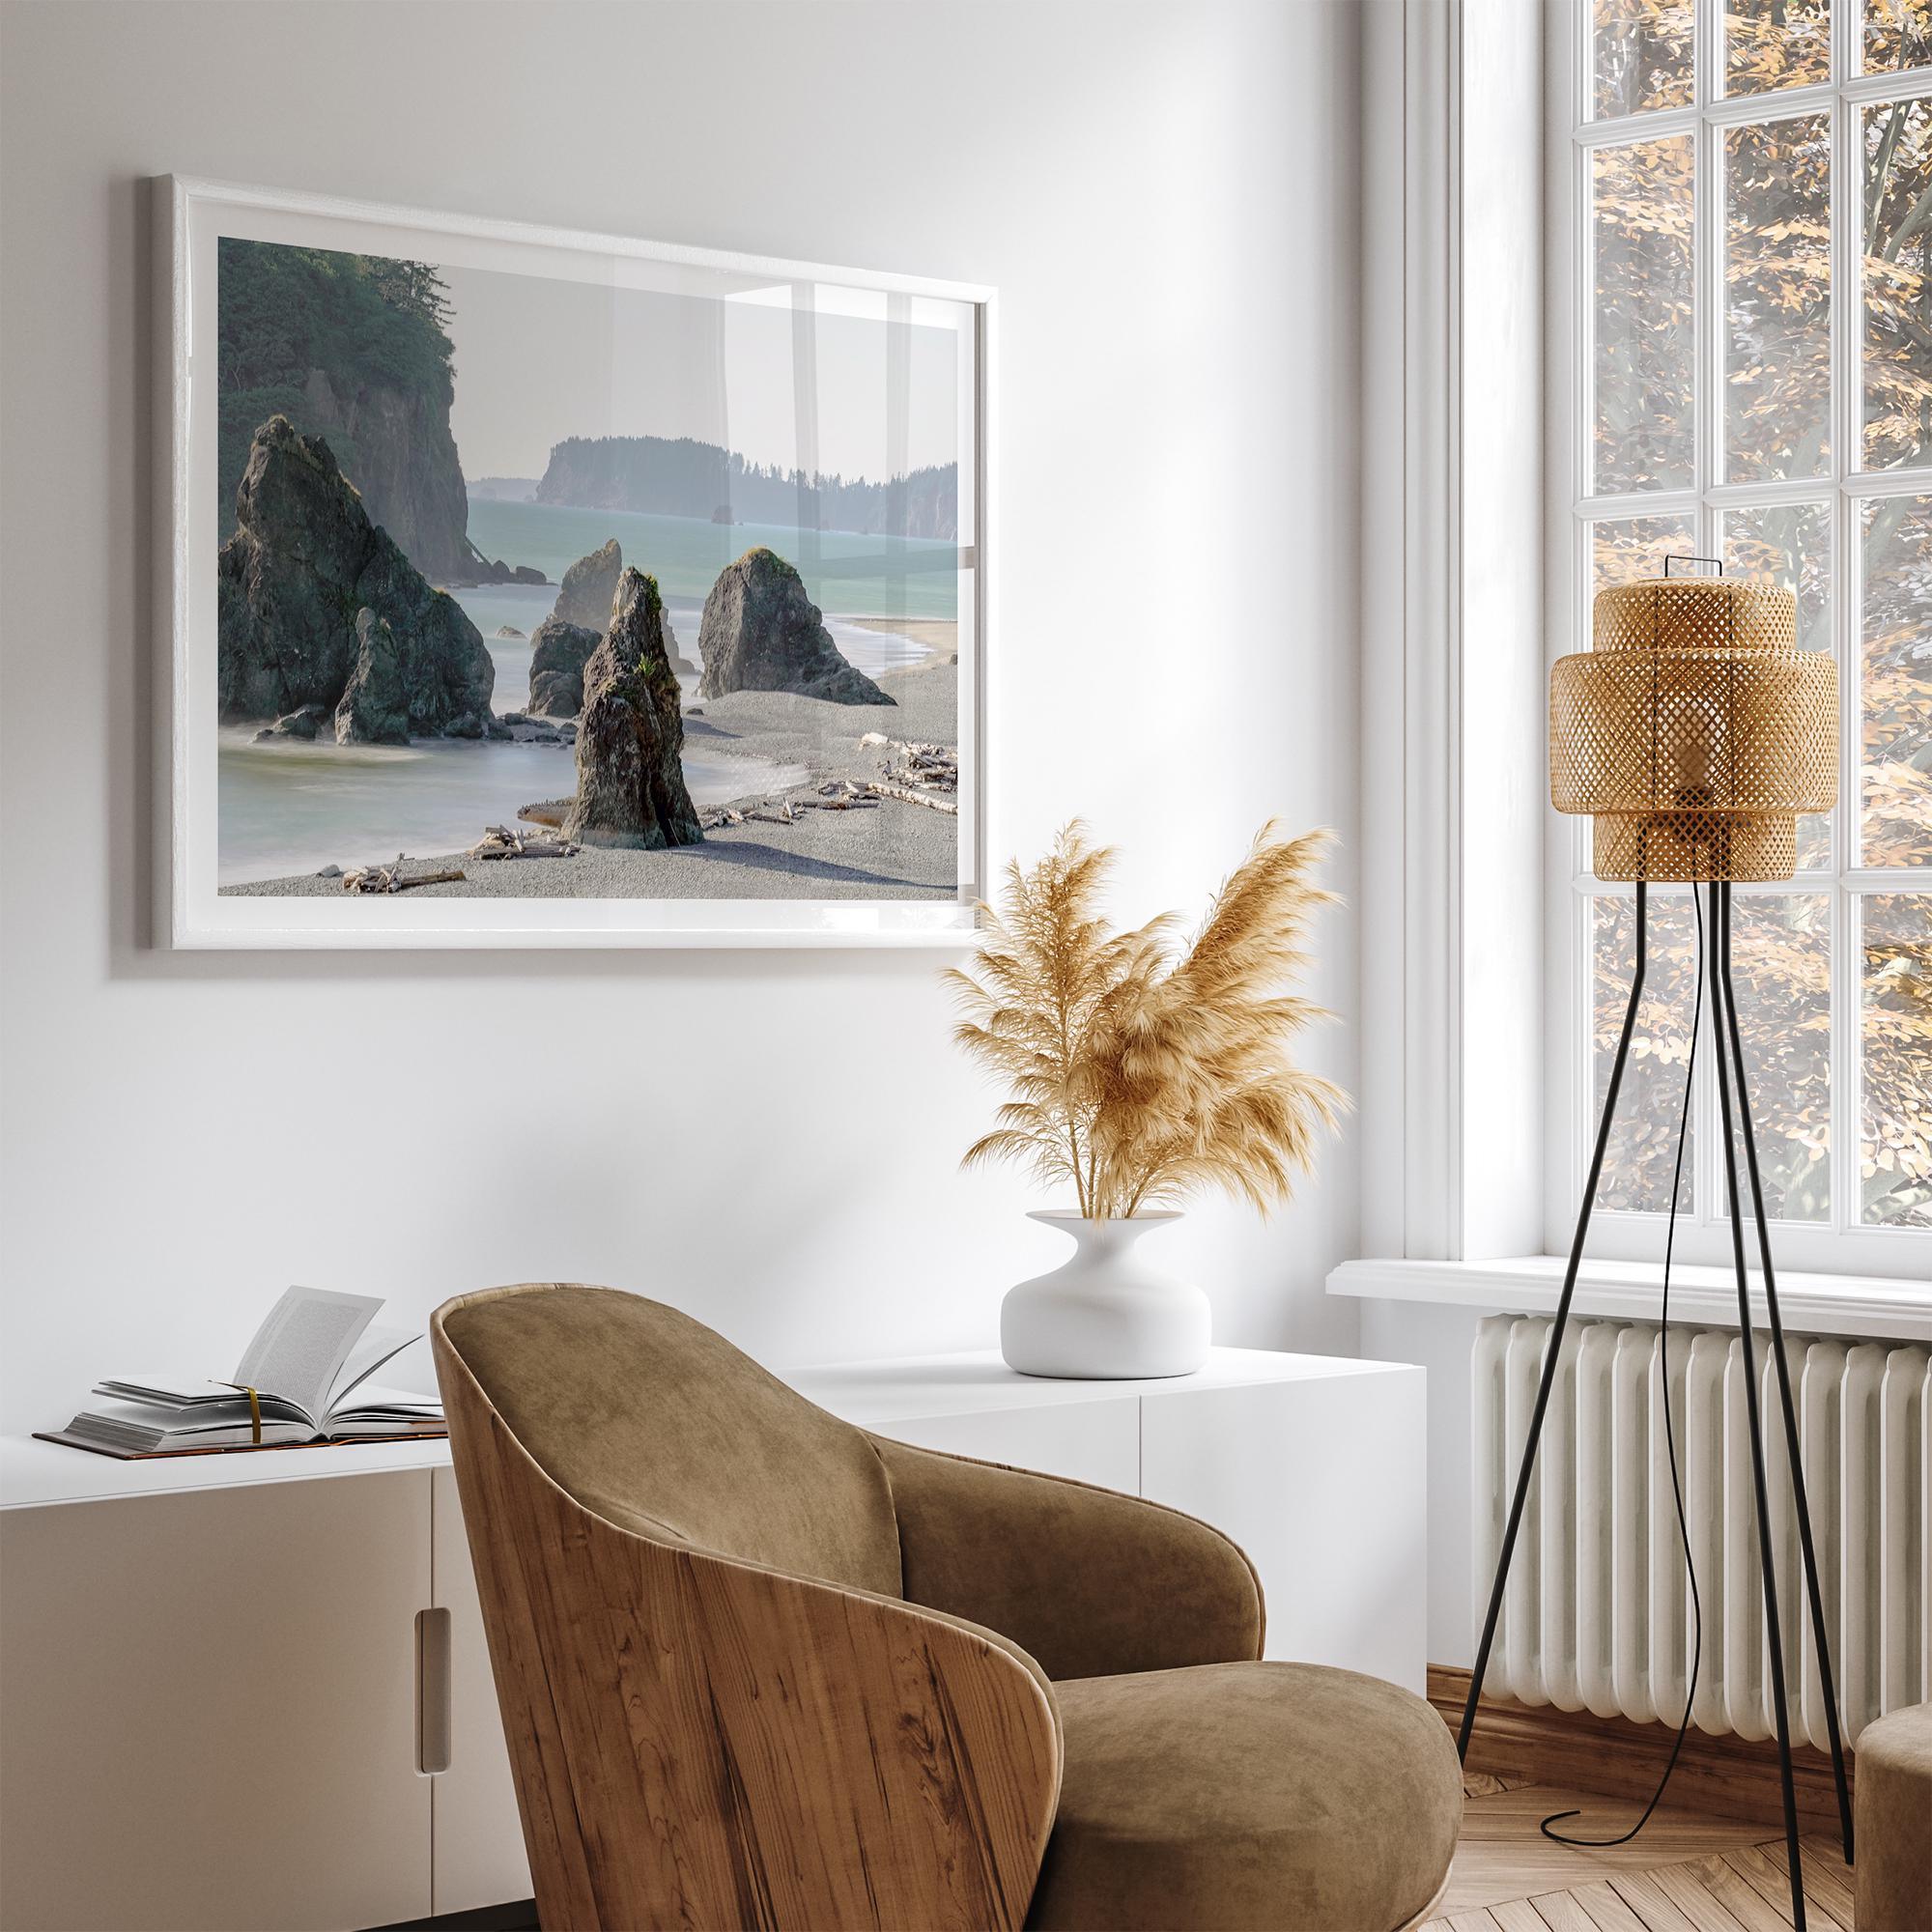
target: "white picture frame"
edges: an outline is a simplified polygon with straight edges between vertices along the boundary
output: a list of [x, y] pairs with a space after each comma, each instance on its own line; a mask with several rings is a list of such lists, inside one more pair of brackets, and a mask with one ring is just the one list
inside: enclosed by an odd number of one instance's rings
[[[993, 417], [995, 291], [984, 286], [697, 248], [176, 175], [151, 182], [156, 287], [157, 573], [155, 624], [166, 657], [156, 682], [156, 857], [153, 941], [176, 949], [970, 948], [989, 846], [986, 724], [993, 614]], [[219, 775], [215, 621], [217, 533], [214, 254], [225, 236], [507, 270], [655, 287], [781, 284], [965, 306], [972, 395], [962, 400], [959, 555], [971, 597], [958, 609], [958, 886], [956, 899], [444, 897], [414, 894], [242, 897], [219, 890]]]

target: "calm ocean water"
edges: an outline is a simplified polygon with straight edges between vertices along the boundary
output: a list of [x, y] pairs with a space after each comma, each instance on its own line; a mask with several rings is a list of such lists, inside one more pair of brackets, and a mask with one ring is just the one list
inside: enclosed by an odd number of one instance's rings
[[952, 619], [957, 612], [957, 552], [953, 543], [833, 532], [800, 533], [796, 528], [752, 525], [721, 526], [691, 519], [471, 498], [469, 513], [469, 536], [489, 557], [536, 566], [555, 582], [571, 563], [615, 536], [628, 563], [656, 576], [667, 603], [700, 608], [722, 569], [747, 550], [764, 544], [798, 567], [815, 603], [828, 614]]
[[[568, 795], [575, 787], [575, 748], [429, 740], [406, 748], [253, 743], [253, 727], [223, 730], [219, 753], [219, 879], [223, 885], [392, 859], [399, 850], [424, 856], [463, 849], [528, 803]], [[627, 561], [657, 574], [680, 650], [696, 665], [701, 605], [721, 568], [761, 541], [800, 562], [796, 531], [471, 499], [469, 535], [489, 555], [543, 569], [551, 584], [484, 586], [453, 593], [486, 639], [497, 671], [493, 704], [498, 713], [522, 708], [527, 699], [531, 633], [555, 605], [556, 582], [570, 563], [615, 535]], [[847, 616], [954, 617], [956, 551], [948, 545], [821, 533], [819, 561], [800, 565], [836, 642], [849, 661], [870, 675], [918, 661], [928, 653], [911, 639], [857, 627]], [[686, 783], [698, 806], [800, 783], [804, 768], [686, 752]], [[497, 637], [503, 626], [524, 632], [522, 639]]]

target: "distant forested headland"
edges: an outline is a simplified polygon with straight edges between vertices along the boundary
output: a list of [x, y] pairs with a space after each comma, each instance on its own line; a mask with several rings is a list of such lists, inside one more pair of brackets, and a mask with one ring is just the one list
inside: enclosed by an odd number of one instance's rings
[[473, 575], [474, 554], [467, 539], [468, 498], [449, 421], [453, 384], [445, 286], [426, 264], [224, 238], [219, 242], [217, 300], [220, 533], [224, 541], [236, 528], [236, 493], [257, 429], [279, 414], [301, 432], [325, 436], [343, 474], [356, 486], [372, 520], [385, 527], [419, 572], [439, 582]]
[[741, 454], [697, 440], [639, 437], [571, 438], [554, 445], [534, 498], [541, 503], [756, 524], [792, 525], [864, 534], [895, 534], [950, 541], [957, 536], [957, 465], [930, 466], [882, 483], [750, 464]]

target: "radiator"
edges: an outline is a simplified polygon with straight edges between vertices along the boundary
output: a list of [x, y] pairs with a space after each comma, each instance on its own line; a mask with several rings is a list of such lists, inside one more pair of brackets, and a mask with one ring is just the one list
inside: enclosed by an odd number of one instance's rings
[[[1661, 1331], [1653, 1325], [1572, 1321], [1567, 1328], [1486, 1686], [1526, 1703], [1675, 1723], [1683, 1713], [1693, 1630], [1663, 1433]], [[1924, 1347], [1788, 1337], [1786, 1343], [1830, 1647], [1847, 1744], [1878, 1715], [1932, 1697], [1932, 1359]], [[1702, 1659], [1691, 1719], [1701, 1730], [1754, 1739], [1775, 1735], [1740, 1337], [1671, 1326], [1668, 1370], [1690, 1542], [1703, 1608]], [[1475, 1616], [1481, 1626], [1551, 1321], [1500, 1316], [1484, 1320], [1472, 1356]], [[1789, 1709], [1794, 1741], [1829, 1746], [1769, 1336], [1755, 1340]]]

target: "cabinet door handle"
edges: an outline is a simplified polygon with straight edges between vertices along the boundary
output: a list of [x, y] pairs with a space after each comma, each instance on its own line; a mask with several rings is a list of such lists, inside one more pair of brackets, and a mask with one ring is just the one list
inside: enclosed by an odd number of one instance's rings
[[420, 1775], [434, 1776], [448, 1770], [450, 1761], [450, 1611], [446, 1608], [426, 1608], [415, 1613], [416, 1720], [415, 1725], [416, 1768]]

